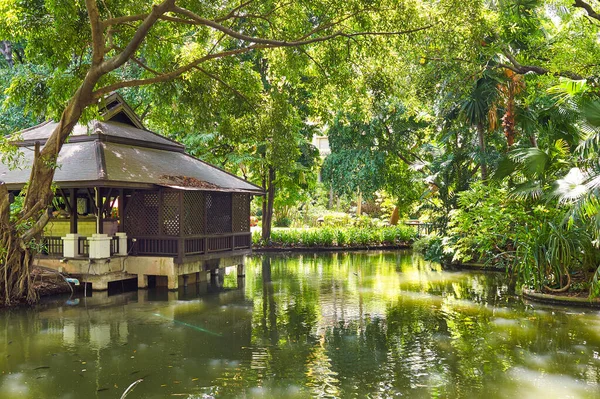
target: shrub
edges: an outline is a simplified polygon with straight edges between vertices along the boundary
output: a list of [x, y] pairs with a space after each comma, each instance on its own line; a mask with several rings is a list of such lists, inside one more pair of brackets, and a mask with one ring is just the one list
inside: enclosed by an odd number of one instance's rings
[[348, 236], [345, 230], [340, 229], [336, 231], [336, 242], [337, 246], [346, 246], [348, 243]]
[[343, 227], [351, 225], [352, 219], [350, 215], [342, 212], [334, 212], [336, 213], [331, 213], [323, 215], [323, 225], [333, 227]]
[[[326, 247], [339, 246], [366, 246], [393, 245], [414, 240], [416, 233], [414, 228], [410, 226], [401, 225], [399, 226], [393, 226], [365, 228], [350, 227], [346, 229], [329, 227], [312, 229], [304, 229], [298, 230], [294, 229], [278, 230], [273, 231], [271, 237], [271, 245], [284, 247], [297, 246], [313, 247], [318, 246]], [[258, 246], [265, 245], [259, 233], [255, 232], [253, 235], [253, 243]]]
[[286, 217], [282, 217], [275, 220], [274, 225], [276, 227], [284, 227], [286, 228], [291, 226], [292, 222], [292, 221], [290, 218]]
[[443, 241], [442, 237], [435, 235], [431, 235], [427, 236], [424, 236], [420, 238], [413, 243], [413, 249], [418, 252], [422, 253], [424, 258], [429, 261], [439, 262], [441, 263], [449, 260], [448, 255], [444, 253], [444, 248]]

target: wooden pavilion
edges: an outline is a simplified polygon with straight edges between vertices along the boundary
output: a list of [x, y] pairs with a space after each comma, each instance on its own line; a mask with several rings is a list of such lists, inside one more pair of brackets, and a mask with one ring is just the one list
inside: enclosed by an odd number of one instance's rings
[[[167, 276], [169, 288], [177, 288], [179, 277], [239, 264], [243, 257], [251, 252], [250, 202], [253, 195], [262, 195], [261, 188], [185, 153], [184, 146], [145, 129], [138, 117], [119, 95], [113, 94], [104, 101], [103, 121], [94, 120], [86, 125], [77, 125], [60, 153], [54, 180], [57, 186], [53, 215], [44, 232], [44, 256], [41, 263], [79, 275], [86, 281], [92, 282], [94, 289], [105, 289], [108, 282], [137, 276], [139, 287], [148, 286], [148, 276]], [[15, 142], [23, 153], [22, 168], [13, 170], [0, 162], [0, 180], [5, 182], [12, 195], [17, 195], [28, 180], [33, 159], [33, 146], [38, 142], [43, 145], [56, 126], [56, 122], [46, 122], [16, 134]], [[91, 271], [91, 264], [105, 276], [99, 280]], [[116, 275], [107, 276], [114, 272], [111, 262], [121, 268]]]

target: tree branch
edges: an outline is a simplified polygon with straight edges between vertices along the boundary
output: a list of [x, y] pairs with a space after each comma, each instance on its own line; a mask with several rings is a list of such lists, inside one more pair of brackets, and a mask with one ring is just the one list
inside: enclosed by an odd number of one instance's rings
[[133, 37], [129, 42], [124, 50], [119, 54], [104, 62], [100, 65], [101, 73], [104, 74], [109, 72], [123, 65], [137, 50], [156, 21], [166, 12], [174, 7], [175, 0], [164, 0], [161, 4], [153, 6], [153, 9], [138, 27]]
[[253, 2], [253, 0], [249, 0], [247, 1], [242, 3], [238, 6], [234, 8], [227, 14], [221, 17], [215, 19], [216, 22], [222, 22], [226, 20], [231, 18], [236, 17], [235, 13], [246, 6]]
[[595, 11], [591, 5], [584, 1], [580, 0], [574, 0], [574, 2], [573, 6], [577, 8], [581, 8], [585, 10], [587, 12], [588, 16], [599, 21], [600, 21], [600, 14], [599, 14]]
[[127, 81], [123, 81], [112, 84], [99, 89], [93, 92], [92, 95], [96, 100], [107, 94], [121, 88], [138, 86], [169, 81], [189, 71], [195, 67], [208, 60], [221, 58], [244, 53], [251, 51], [255, 49], [268, 48], [273, 46], [261, 45], [256, 44], [246, 47], [228, 51], [206, 55], [170, 72], [160, 74], [153, 78], [143, 79], [136, 79]]
[[90, 21], [92, 41], [92, 66], [97, 66], [101, 64], [103, 60], [105, 52], [104, 50], [105, 42], [103, 34], [103, 29], [97, 4], [95, 0], [86, 0], [86, 7]]
[[527, 73], [532, 72], [539, 75], [543, 75], [550, 74], [559, 76], [566, 77], [573, 80], [583, 80], [584, 77], [576, 73], [570, 71], [566, 71], [552, 72], [548, 69], [543, 67], [531, 65], [523, 65], [518, 62], [514, 56], [506, 48], [502, 50], [503, 55], [509, 60], [510, 64], [506, 64], [502, 63], [498, 64], [499, 67], [506, 68], [518, 74], [523, 75]]
[[238, 90], [233, 87], [219, 77], [215, 75], [210, 73], [202, 68], [198, 66], [193, 67], [210, 78], [215, 80], [220, 83], [226, 87], [243, 100], [249, 105], [254, 108], [253, 104], [251, 103], [247, 97]]
[[[147, 18], [151, 14], [146, 13], [142, 14], [138, 14], [129, 16], [125, 16], [110, 18], [102, 21], [102, 27], [105, 28], [115, 25], [122, 24], [126, 24], [131, 22], [135, 22], [142, 21]], [[170, 15], [162, 15], [158, 18], [161, 20], [177, 23], [192, 25], [198, 24], [193, 21], [187, 19], [169, 16]]]
[[132, 56], [130, 59], [132, 61], [143, 69], [155, 75], [160, 75], [161, 73], [149, 67], [140, 60], [137, 58]]
[[[194, 21], [199, 25], [207, 26], [222, 32], [231, 37], [240, 40], [251, 43], [266, 44], [275, 47], [295, 47], [325, 41], [338, 37], [352, 37], [374, 35], [383, 36], [400, 35], [412, 33], [428, 29], [433, 26], [432, 24], [402, 31], [388, 32], [364, 32], [348, 33], [340, 31], [328, 35], [310, 39], [306, 39], [311, 33], [305, 35], [298, 40], [288, 41], [262, 38], [250, 36], [240, 33], [222, 25], [215, 21], [200, 17], [191, 11], [177, 6], [174, 6], [172, 11], [185, 16], [189, 19]], [[325, 28], [317, 27], [312, 32], [317, 32]], [[333, 22], [328, 28], [335, 25]]]
[[[167, 73], [160, 74], [153, 78], [145, 79], [137, 79], [119, 82], [104, 87], [97, 90], [92, 94], [94, 98], [98, 98], [115, 90], [126, 87], [131, 87], [163, 82], [173, 79], [187, 72], [206, 61], [244, 53], [257, 49], [288, 47], [297, 47], [309, 44], [326, 41], [338, 37], [354, 38], [359, 36], [378, 35], [401, 35], [426, 30], [434, 25], [428, 25], [403, 31], [391, 32], [361, 32], [353, 33], [337, 32], [332, 34], [311, 39], [292, 41], [282, 41], [278, 40], [257, 38], [238, 33], [213, 21], [209, 21], [181, 8], [174, 6], [172, 10], [189, 16], [195, 20], [200, 24], [213, 27], [234, 38], [253, 43], [252, 45], [245, 47], [213, 54], [208, 54], [188, 64]], [[128, 54], [127, 59], [129, 59], [134, 50], [127, 50], [133, 47], [135, 49], [137, 48], [147, 33], [147, 29], [143, 29], [146, 24], [152, 16], [152, 13], [138, 29], [135, 36], [124, 51], [113, 59], [119, 57], [120, 60]], [[174, 0], [166, 0], [161, 6], [165, 4], [174, 2]], [[117, 65], [115, 68], [123, 64], [126, 60]], [[154, 15], [154, 20], [158, 19], [158, 15]], [[107, 61], [103, 65], [111, 62]], [[158, 5], [153, 12], [158, 8]]]
[[319, 63], [304, 49], [300, 47], [300, 51], [306, 55], [321, 71], [323, 74], [323, 76], [328, 77], [329, 75], [324, 67]]

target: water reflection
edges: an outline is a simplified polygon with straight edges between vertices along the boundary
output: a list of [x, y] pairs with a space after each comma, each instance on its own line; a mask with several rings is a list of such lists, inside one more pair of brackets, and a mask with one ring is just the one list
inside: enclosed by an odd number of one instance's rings
[[381, 397], [500, 398], [511, 397], [597, 397], [600, 390], [600, 315], [596, 312], [525, 305], [511, 293], [511, 288], [502, 273], [446, 272], [408, 252], [368, 252], [356, 254], [297, 255], [254, 257], [247, 264], [245, 284], [238, 288], [235, 274], [222, 274], [217, 291], [209, 285], [191, 285], [177, 292], [150, 290], [111, 296], [95, 295], [68, 304], [64, 301], [44, 304], [37, 309], [0, 312], [0, 398], [33, 398], [118, 397], [134, 380], [145, 378], [128, 397], [159, 398], [174, 395], [193, 398], [208, 397]]

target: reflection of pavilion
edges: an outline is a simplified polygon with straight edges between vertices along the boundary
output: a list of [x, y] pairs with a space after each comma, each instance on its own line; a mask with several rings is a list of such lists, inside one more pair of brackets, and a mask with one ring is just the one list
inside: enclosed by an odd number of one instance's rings
[[[154, 397], [155, 391], [163, 382], [174, 387], [161, 389], [162, 396], [184, 391], [193, 392], [199, 386], [209, 386], [230, 373], [232, 366], [243, 363], [244, 348], [250, 344], [252, 325], [251, 305], [240, 289], [223, 291], [216, 295], [201, 296], [189, 301], [179, 301], [183, 293], [164, 290], [170, 296], [168, 301], [148, 300], [152, 289], [109, 296], [103, 291], [74, 305], [48, 304], [34, 312], [11, 314], [0, 314], [0, 343], [10, 342], [10, 357], [3, 355], [0, 359], [0, 370], [20, 375], [27, 384], [27, 395], [6, 396], [10, 385], [4, 375], [0, 375], [0, 397], [63, 397], [74, 392], [76, 397], [93, 396], [98, 389], [110, 387], [107, 397], [120, 397], [126, 387], [136, 379], [152, 375], [136, 389], [139, 397]], [[181, 381], [181, 385], [172, 385], [175, 380]]]
[[[44, 257], [40, 264], [78, 275], [95, 289], [107, 289], [108, 282], [137, 277], [140, 288], [154, 283], [176, 289], [181, 282], [206, 281], [206, 273], [227, 266], [243, 264], [245, 255], [251, 252], [251, 238], [249, 220], [251, 196], [263, 193], [259, 187], [186, 154], [183, 145], [146, 130], [136, 115], [118, 95], [114, 94], [104, 101], [103, 121], [91, 121], [87, 126], [77, 125], [60, 153], [54, 180], [57, 186], [54, 215], [44, 232]], [[47, 122], [18, 133], [17, 140], [27, 166], [33, 163], [33, 148], [44, 144], [58, 124]], [[0, 176], [14, 197], [23, 188], [30, 175], [30, 167], [14, 170], [0, 163]]]

